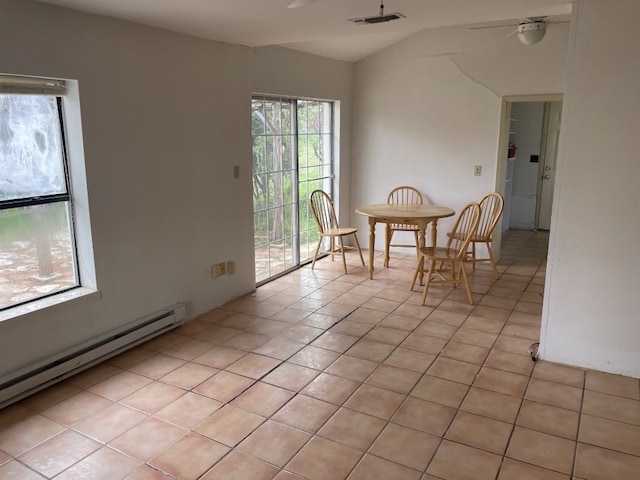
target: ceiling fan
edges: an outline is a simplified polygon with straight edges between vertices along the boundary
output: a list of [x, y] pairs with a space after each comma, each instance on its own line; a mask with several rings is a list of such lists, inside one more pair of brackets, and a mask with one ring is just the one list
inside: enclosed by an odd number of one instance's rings
[[469, 29], [476, 29], [499, 28], [509, 26], [517, 26], [516, 30], [506, 36], [517, 34], [519, 41], [526, 45], [531, 45], [539, 43], [545, 36], [548, 24], [557, 23], [568, 23], [568, 21], [559, 20], [551, 17], [541, 16], [521, 19], [518, 24], [506, 24], [485, 26], [469, 27]]
[[[347, 20], [359, 25], [382, 23], [403, 18], [407, 18], [403, 14], [396, 12], [388, 14], [384, 14], [384, 7], [383, 0], [380, 3], [379, 14], [377, 15], [369, 16], [349, 19]], [[298, 8], [310, 5], [317, 0], [293, 0], [288, 6], [288, 8]]]

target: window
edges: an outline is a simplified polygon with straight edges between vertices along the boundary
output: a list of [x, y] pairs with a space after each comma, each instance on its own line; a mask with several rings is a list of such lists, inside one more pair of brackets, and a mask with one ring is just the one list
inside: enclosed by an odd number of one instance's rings
[[318, 240], [317, 227], [308, 206], [308, 197], [313, 190], [322, 189], [331, 194], [333, 179], [333, 103], [326, 101], [261, 97], [255, 96], [252, 101], [253, 165], [254, 234], [256, 283], [260, 284], [289, 271], [311, 259]]
[[64, 82], [18, 77], [0, 76], [0, 311], [80, 286], [76, 259], [73, 226], [73, 214], [65, 140], [63, 106]]

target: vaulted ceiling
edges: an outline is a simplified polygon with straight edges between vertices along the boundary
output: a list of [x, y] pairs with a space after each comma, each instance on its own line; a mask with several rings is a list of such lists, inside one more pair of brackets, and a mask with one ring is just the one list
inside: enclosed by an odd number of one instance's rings
[[128, 20], [173, 31], [229, 43], [254, 47], [272, 45], [277, 45], [340, 60], [358, 61], [421, 30], [448, 26], [517, 24], [520, 19], [542, 16], [567, 16], [571, 9], [571, 0], [384, 0], [384, 14], [398, 12], [406, 17], [391, 22], [368, 25], [356, 25], [347, 19], [378, 15], [380, 10], [379, 0], [316, 0], [305, 6], [297, 8], [287, 8], [294, 0], [40, 0], [44, 3], [57, 5], [85, 12]]

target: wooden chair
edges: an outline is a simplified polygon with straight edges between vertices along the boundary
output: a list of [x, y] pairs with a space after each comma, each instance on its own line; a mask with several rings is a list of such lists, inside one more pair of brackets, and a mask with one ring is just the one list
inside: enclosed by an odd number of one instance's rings
[[[422, 303], [425, 303], [430, 284], [451, 284], [455, 289], [459, 283], [464, 283], [469, 303], [474, 304], [464, 263], [470, 261], [470, 257], [467, 253], [470, 241], [476, 233], [481, 213], [481, 209], [479, 203], [471, 202], [462, 210], [457, 219], [448, 240], [446, 247], [424, 247], [420, 249], [420, 255], [411, 286], [412, 291], [419, 273], [425, 272], [425, 260], [430, 261], [427, 271]], [[437, 279], [431, 279], [435, 275]], [[438, 269], [435, 264], [439, 264]]]
[[[319, 253], [326, 253], [331, 255], [331, 260], [334, 261], [334, 255], [338, 254], [342, 256], [345, 275], [347, 270], [345, 255], [345, 249], [357, 249], [363, 266], [365, 265], [363, 257], [356, 233], [358, 228], [344, 227], [339, 227], [332, 200], [327, 193], [321, 190], [315, 190], [310, 194], [309, 201], [311, 210], [318, 227], [319, 239], [313, 259], [311, 270], [313, 270]], [[352, 234], [355, 242], [355, 247], [344, 245], [343, 238]], [[326, 251], [319, 251], [325, 237], [330, 239], [330, 248]], [[339, 242], [336, 246], [336, 238]]]
[[[498, 278], [498, 274], [493, 253], [491, 246], [493, 232], [503, 212], [504, 206], [504, 200], [501, 194], [496, 192], [492, 192], [487, 194], [480, 200], [481, 214], [476, 234], [471, 239], [470, 244], [472, 264], [474, 270], [476, 267], [476, 262], [488, 262], [490, 263], [496, 277]], [[476, 252], [476, 243], [485, 243], [488, 254], [488, 258], [478, 258]]]
[[[389, 261], [389, 247], [410, 247], [415, 246], [417, 255], [419, 258], [419, 244], [418, 235], [419, 229], [416, 224], [386, 224], [385, 231], [385, 246], [384, 267], [388, 267]], [[416, 188], [409, 186], [401, 186], [394, 188], [388, 195], [387, 204], [400, 204], [419, 205], [423, 204], [423, 199], [422, 195]], [[413, 232], [415, 240], [415, 245], [405, 244], [391, 244], [394, 231]]]

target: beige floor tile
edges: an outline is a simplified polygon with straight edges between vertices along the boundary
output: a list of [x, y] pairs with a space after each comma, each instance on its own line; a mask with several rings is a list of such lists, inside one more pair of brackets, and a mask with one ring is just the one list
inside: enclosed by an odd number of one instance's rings
[[378, 362], [376, 362], [347, 355], [343, 355], [325, 369], [325, 372], [360, 382], [364, 381], [378, 366]]
[[522, 397], [526, 391], [529, 377], [501, 370], [486, 367], [482, 367], [475, 380], [473, 386], [517, 397]]
[[585, 371], [581, 369], [566, 366], [543, 361], [537, 361], [533, 372], [532, 377], [578, 388], [583, 388], [585, 384]]
[[409, 393], [413, 388], [422, 374], [414, 371], [387, 365], [382, 365], [366, 380], [366, 384], [393, 391], [398, 393], [405, 394]]
[[376, 440], [369, 451], [372, 454], [416, 470], [423, 471], [428, 464], [440, 443], [440, 438], [406, 427], [392, 423], [390, 423]]
[[468, 328], [492, 334], [499, 334], [506, 322], [506, 320], [502, 320], [498, 318], [494, 318], [486, 317], [479, 315], [475, 312], [467, 318], [464, 323], [465, 328]]
[[271, 480], [278, 472], [277, 468], [243, 453], [238, 451], [232, 451], [204, 475], [200, 478], [203, 480], [238, 480], [242, 479], [261, 480]]
[[[570, 476], [556, 472], [533, 465], [517, 461], [509, 458], [505, 458], [502, 465], [498, 479], [499, 480], [571, 480]], [[574, 480], [577, 480], [574, 476]]]
[[578, 428], [579, 416], [577, 412], [535, 402], [524, 400], [516, 422], [517, 425], [533, 430], [557, 436], [571, 440], [576, 440]]
[[574, 451], [576, 447], [576, 442], [521, 427], [515, 427], [514, 431], [507, 449], [506, 456], [510, 458], [542, 467], [551, 470], [565, 474], [571, 474], [573, 463]]
[[447, 344], [447, 340], [440, 338], [413, 332], [400, 344], [400, 347], [411, 349], [431, 354], [438, 355]]
[[386, 422], [378, 418], [345, 408], [340, 408], [334, 415], [318, 432], [320, 436], [360, 451], [365, 452], [385, 426]]
[[[360, 338], [364, 335], [374, 327], [371, 323], [363, 322], [353, 319], [348, 318], [341, 321], [332, 327], [330, 331], [336, 333], [353, 336]], [[312, 328], [310, 327], [304, 327], [307, 328]]]
[[149, 418], [136, 425], [108, 444], [110, 446], [138, 460], [145, 462], [159, 453], [176, 440], [187, 433], [185, 429], [168, 423], [155, 418]]
[[285, 362], [276, 368], [262, 379], [264, 382], [296, 392], [302, 389], [320, 373], [319, 371], [293, 363]]
[[454, 408], [458, 408], [469, 391], [469, 386], [467, 385], [428, 375], [424, 375], [411, 392], [411, 396], [419, 398]]
[[250, 353], [232, 364], [225, 368], [226, 371], [254, 379], [259, 379], [277, 366], [281, 364], [280, 360], [267, 356], [251, 353]]
[[[302, 325], [295, 325], [283, 332], [282, 336], [290, 340], [301, 343], [307, 344], [311, 342], [324, 333], [323, 329]], [[342, 333], [347, 333], [345, 332], [339, 332]]]
[[582, 479], [632, 479], [637, 478], [640, 471], [640, 457], [630, 455], [594, 446], [578, 443], [575, 464], [575, 476]]
[[408, 397], [392, 418], [392, 422], [405, 426], [416, 429], [429, 434], [440, 436], [444, 435], [456, 413], [455, 409], [417, 398], [412, 397]]
[[585, 389], [636, 400], [640, 400], [640, 380], [638, 379], [589, 370], [586, 372]]
[[180, 439], [154, 458], [149, 461], [149, 464], [182, 480], [194, 480], [198, 478], [230, 450], [228, 447], [205, 437], [194, 433], [189, 433]]
[[119, 404], [114, 404], [85, 419], [74, 426], [75, 430], [106, 444], [118, 436], [147, 418], [147, 415], [141, 412]]
[[260, 426], [241, 443], [238, 445], [237, 449], [271, 464], [281, 467], [285, 465], [310, 438], [310, 434], [278, 422], [269, 420]]
[[638, 401], [591, 391], [585, 389], [582, 412], [588, 414], [640, 426], [640, 402]]
[[502, 351], [493, 349], [485, 361], [484, 366], [499, 370], [502, 370], [522, 375], [529, 376], [534, 368], [534, 363], [530, 358], [525, 356]]
[[278, 337], [270, 340], [254, 350], [255, 353], [268, 356], [282, 361], [287, 359], [306, 346], [305, 343], [303, 343], [282, 337]]
[[201, 384], [192, 391], [222, 402], [229, 402], [240, 394], [254, 383], [254, 380], [246, 377], [225, 371], [221, 371], [206, 381]]
[[40, 415], [35, 415], [25, 420], [15, 424], [0, 433], [0, 450], [1, 450], [13, 456], [17, 456], [56, 435], [57, 435], [65, 429], [62, 425]]
[[582, 399], [582, 391], [581, 389], [553, 382], [532, 378], [527, 389], [525, 399], [572, 410], [579, 411], [581, 407]]
[[138, 460], [107, 447], [104, 447], [85, 458], [57, 476], [56, 479], [67, 480], [85, 479], [89, 478], [93, 480], [108, 480], [123, 479], [140, 467], [143, 464]]
[[153, 467], [151, 467], [145, 464], [141, 466], [134, 472], [130, 475], [127, 476], [125, 480], [173, 480], [173, 477]]
[[405, 340], [409, 333], [408, 331], [395, 328], [391, 328], [379, 326], [376, 326], [367, 333], [363, 338], [363, 339], [387, 344], [397, 346]]
[[512, 424], [477, 415], [461, 411], [460, 410], [454, 419], [445, 436], [449, 440], [466, 445], [502, 455], [504, 454], [508, 442], [513, 428]]
[[456, 341], [486, 348], [491, 348], [495, 342], [498, 335], [493, 333], [476, 330], [467, 327], [463, 325], [455, 334], [452, 339]]
[[381, 321], [379, 325], [383, 327], [395, 329], [402, 330], [409, 332], [413, 331], [422, 321], [422, 318], [402, 315], [397, 312], [397, 308], [394, 313], [390, 314]]
[[471, 385], [475, 379], [480, 369], [481, 366], [453, 359], [446, 358], [439, 356], [432, 364], [427, 372], [429, 375], [464, 384]]
[[264, 417], [268, 417], [274, 413], [294, 396], [294, 392], [262, 382], [257, 382], [236, 398], [230, 404]]
[[210, 415], [223, 406], [223, 403], [192, 392], [187, 392], [186, 394], [174, 401], [155, 413], [155, 417], [188, 429], [192, 429]]
[[214, 375], [220, 370], [200, 364], [191, 362], [176, 369], [159, 379], [163, 382], [187, 390], [191, 390]]
[[488, 348], [481, 347], [469, 344], [454, 341], [450, 341], [442, 351], [441, 356], [477, 365], [482, 365], [490, 351]]
[[250, 412], [229, 405], [225, 405], [210, 416], [197, 427], [195, 431], [227, 446], [234, 447], [266, 420], [265, 418]]
[[71, 430], [67, 430], [49, 439], [17, 458], [24, 463], [48, 478], [53, 477], [72, 465], [100, 448], [101, 444], [82, 435]]
[[354, 410], [386, 420], [390, 419], [400, 405], [405, 400], [405, 395], [394, 392], [369, 385], [363, 385], [345, 402], [344, 406]]
[[197, 357], [193, 360], [194, 362], [218, 369], [223, 369], [245, 356], [247, 352], [233, 348], [219, 346], [212, 349]]
[[349, 379], [325, 373], [321, 373], [304, 388], [301, 393], [333, 404], [340, 405], [358, 388], [359, 383]]
[[456, 480], [492, 480], [496, 478], [500, 465], [502, 457], [498, 455], [471, 447], [444, 440], [438, 449], [432, 461], [427, 469], [427, 473], [440, 478]]
[[445, 340], [449, 340], [457, 331], [458, 327], [432, 321], [431, 322], [427, 316], [427, 319], [420, 324], [415, 330], [414, 332], [421, 335], [425, 335], [438, 338]]
[[339, 357], [339, 353], [309, 345], [301, 350], [289, 359], [289, 362], [318, 370], [322, 370], [332, 363]]
[[584, 443], [622, 452], [640, 457], [640, 426], [626, 424], [603, 418], [586, 415], [582, 415], [580, 419], [580, 428], [578, 441]]
[[307, 432], [316, 433], [326, 421], [336, 412], [339, 407], [333, 404], [303, 395], [298, 395], [280, 409], [276, 414], [272, 416], [272, 419], [286, 424]]
[[510, 423], [514, 422], [520, 408], [521, 402], [521, 398], [475, 387], [471, 387], [461, 406], [461, 410]]
[[185, 360], [192, 360], [203, 353], [211, 349], [212, 345], [208, 342], [190, 338], [175, 344], [163, 350], [163, 353]]
[[362, 453], [344, 445], [316, 436], [310, 440], [294, 458], [289, 463], [285, 468], [290, 471], [314, 480], [333, 480], [345, 478], [355, 466], [360, 459]]
[[68, 398], [48, 409], [43, 411], [43, 415], [57, 422], [67, 426], [72, 426], [83, 419], [100, 411], [113, 404], [113, 402], [91, 392], [84, 391]]
[[89, 388], [88, 391], [92, 392], [113, 401], [117, 401], [127, 396], [151, 382], [150, 378], [124, 371], [117, 374]]
[[271, 337], [267, 335], [248, 331], [244, 331], [244, 332], [224, 342], [222, 345], [228, 348], [250, 352], [254, 350], [269, 341]]
[[427, 318], [428, 322], [435, 322], [440, 323], [454, 327], [460, 327], [465, 321], [468, 317], [468, 313], [461, 313], [454, 311], [449, 311], [442, 308], [438, 308], [431, 313]]
[[414, 371], [422, 374], [428, 369], [437, 356], [406, 348], [398, 347], [387, 358], [384, 362], [384, 364], [405, 369]]
[[160, 353], [159, 353], [127, 369], [131, 372], [154, 379], [157, 379], [165, 375], [186, 363], [186, 360], [182, 360], [178, 358]]
[[183, 389], [159, 382], [153, 382], [128, 396], [122, 399], [120, 403], [148, 414], [154, 413], [165, 406], [171, 403], [186, 393]]
[[43, 480], [47, 477], [42, 476], [16, 460], [12, 460], [0, 466], [0, 478], [25, 480]]
[[384, 480], [388, 479], [419, 480], [421, 476], [420, 472], [372, 455], [366, 455], [349, 477], [350, 480]]
[[352, 346], [346, 353], [348, 355], [373, 361], [380, 362], [387, 358], [396, 347], [390, 344], [369, 340], [361, 339]]

